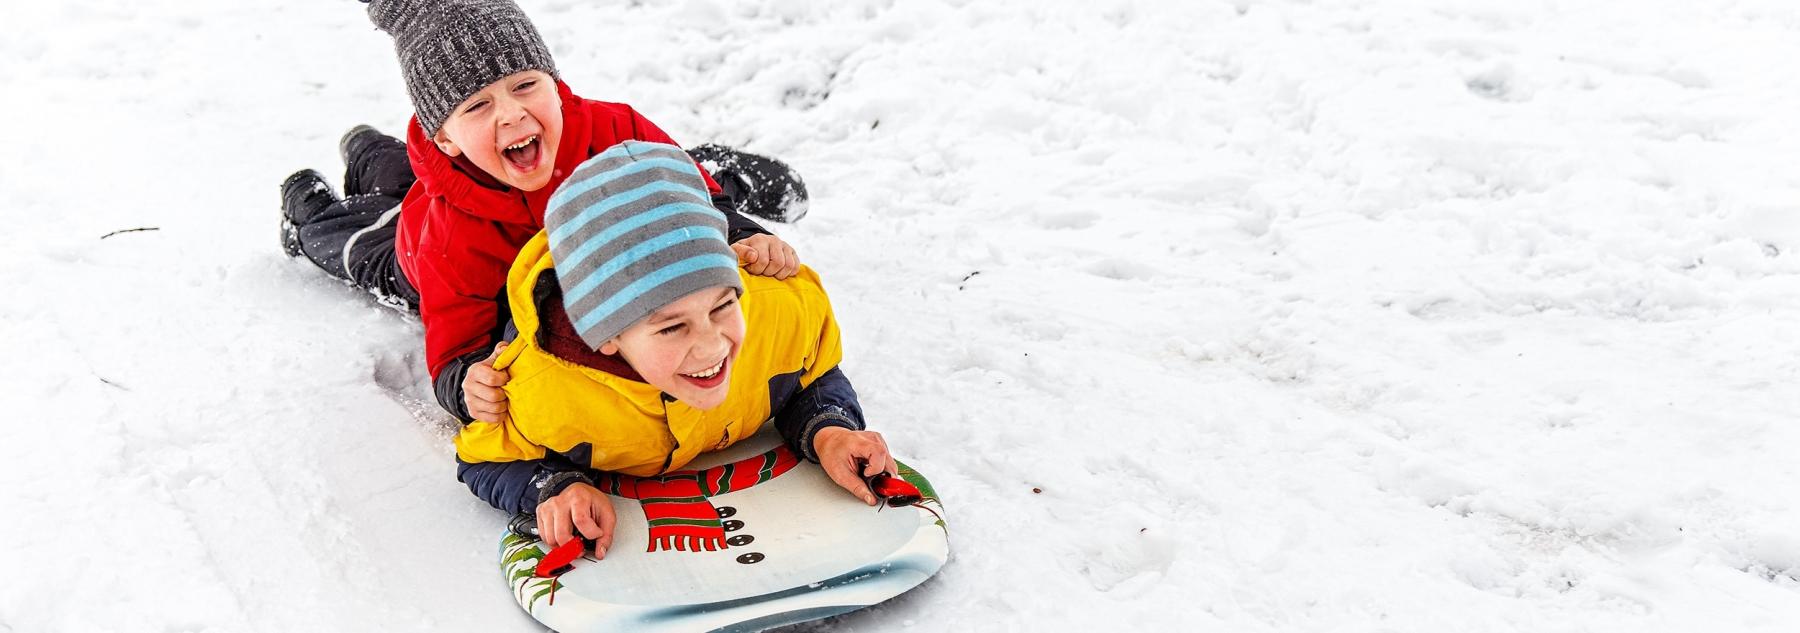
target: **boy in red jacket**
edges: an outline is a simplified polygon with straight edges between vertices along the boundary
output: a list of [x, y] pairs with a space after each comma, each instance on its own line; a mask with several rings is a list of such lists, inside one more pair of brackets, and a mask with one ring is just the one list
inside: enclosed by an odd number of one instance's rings
[[[331, 274], [371, 291], [386, 303], [419, 310], [425, 329], [427, 362], [439, 404], [462, 420], [504, 421], [507, 409], [503, 386], [509, 377], [491, 366], [510, 321], [505, 296], [506, 273], [522, 245], [542, 227], [547, 198], [579, 163], [628, 138], [674, 144], [667, 134], [626, 105], [581, 99], [559, 80], [547, 48], [526, 16], [509, 0], [366, 0], [373, 24], [392, 36], [415, 111], [404, 144], [363, 125], [349, 131], [339, 144], [346, 163], [345, 198], [337, 198], [316, 171], [302, 170], [283, 182], [282, 240], [289, 256], [303, 255]], [[793, 249], [741, 214], [737, 200], [708, 175], [706, 185], [727, 222], [733, 249], [748, 272], [785, 279], [799, 268]], [[764, 167], [762, 177], [732, 178], [733, 185], [786, 183], [790, 202], [805, 195], [795, 179], [774, 161], [745, 154], [730, 157], [742, 164]], [[779, 218], [795, 219], [804, 208], [792, 203], [766, 211]]]

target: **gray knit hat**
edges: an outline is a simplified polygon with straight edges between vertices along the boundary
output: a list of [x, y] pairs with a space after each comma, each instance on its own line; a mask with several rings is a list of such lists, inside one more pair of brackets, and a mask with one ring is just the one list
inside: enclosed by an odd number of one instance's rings
[[724, 286], [743, 291], [735, 254], [727, 244], [725, 216], [712, 206], [709, 191], [696, 164], [679, 146], [627, 140], [583, 162], [550, 198], [545, 215], [549, 246], [570, 321], [585, 343], [594, 349], [652, 312], [695, 291]]
[[393, 36], [402, 72], [419, 121], [428, 135], [435, 135], [454, 107], [482, 88], [509, 75], [526, 70], [540, 70], [556, 77], [555, 65], [548, 50], [532, 23], [511, 0], [362, 0], [369, 3], [368, 13], [375, 26]]

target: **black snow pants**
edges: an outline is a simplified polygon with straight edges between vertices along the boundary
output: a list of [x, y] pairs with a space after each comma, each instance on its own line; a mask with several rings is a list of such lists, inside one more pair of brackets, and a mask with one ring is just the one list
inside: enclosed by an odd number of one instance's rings
[[392, 137], [370, 133], [368, 141], [353, 146], [348, 156], [344, 178], [344, 197], [316, 213], [298, 229], [307, 257], [325, 271], [369, 291], [385, 303], [416, 312], [419, 301], [418, 292], [405, 276], [398, 263], [395, 245], [401, 201], [415, 181], [404, 144]]

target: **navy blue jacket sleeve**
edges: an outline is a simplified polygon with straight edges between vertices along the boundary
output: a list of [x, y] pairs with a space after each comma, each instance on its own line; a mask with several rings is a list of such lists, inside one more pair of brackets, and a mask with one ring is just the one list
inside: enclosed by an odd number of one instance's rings
[[511, 513], [534, 513], [538, 505], [575, 483], [594, 483], [578, 469], [572, 469], [549, 460], [468, 463], [458, 459], [458, 479], [466, 484], [474, 494], [498, 509]]
[[471, 366], [485, 360], [491, 352], [491, 344], [461, 357], [451, 359], [442, 369], [433, 382], [433, 390], [441, 407], [465, 425], [473, 420], [466, 406], [462, 384]]
[[833, 426], [862, 431], [866, 426], [861, 408], [853, 387], [841, 369], [835, 367], [822, 375], [788, 401], [775, 418], [777, 430], [783, 440], [797, 454], [814, 463], [819, 461], [813, 446], [813, 439], [821, 429]]
[[461, 357], [452, 358], [440, 371], [433, 381], [433, 390], [440, 406], [466, 426], [474, 420], [466, 405], [462, 384], [470, 368], [487, 359], [493, 352], [494, 344], [500, 341], [509, 341], [517, 337], [517, 329], [511, 318], [510, 307], [502, 289], [502, 296], [496, 299], [500, 321], [494, 329], [488, 342]]
[[736, 210], [735, 200], [727, 194], [720, 193], [713, 196], [713, 204], [726, 218], [728, 227], [727, 238], [730, 243], [735, 243], [756, 234], [769, 234], [767, 230], [758, 223]]

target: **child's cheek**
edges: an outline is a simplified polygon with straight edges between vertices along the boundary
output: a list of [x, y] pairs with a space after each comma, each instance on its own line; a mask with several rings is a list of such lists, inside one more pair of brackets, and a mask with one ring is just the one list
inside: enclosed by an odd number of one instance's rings
[[669, 384], [680, 384], [680, 379], [677, 373], [685, 354], [685, 350], [673, 345], [665, 345], [659, 347], [656, 355], [658, 371]]

